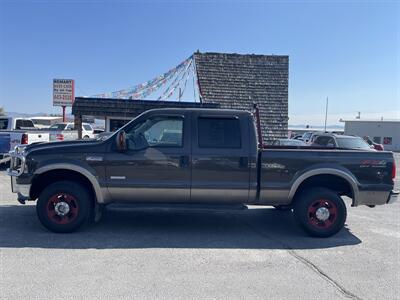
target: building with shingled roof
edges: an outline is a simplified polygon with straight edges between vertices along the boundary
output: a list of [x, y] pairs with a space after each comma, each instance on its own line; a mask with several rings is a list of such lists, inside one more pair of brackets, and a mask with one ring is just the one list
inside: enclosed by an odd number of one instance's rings
[[91, 116], [97, 118], [104, 118], [106, 122], [106, 130], [114, 130], [142, 112], [151, 108], [172, 107], [197, 107], [226, 108], [246, 110], [252, 110], [254, 104], [257, 104], [260, 110], [262, 132], [264, 141], [270, 142], [278, 138], [287, 138], [288, 126], [288, 68], [289, 60], [288, 56], [276, 55], [235, 54], [219, 53], [205, 53], [197, 52], [193, 54], [194, 67], [200, 103], [178, 101], [121, 100], [121, 99], [76, 97], [72, 109], [76, 125], [81, 124], [83, 116]]

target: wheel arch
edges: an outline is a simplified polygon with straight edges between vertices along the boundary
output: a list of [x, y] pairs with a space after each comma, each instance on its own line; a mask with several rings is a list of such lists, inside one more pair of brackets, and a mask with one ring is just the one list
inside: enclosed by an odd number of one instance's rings
[[317, 187], [317, 186], [324, 187], [339, 191], [353, 199], [352, 200], [352, 206], [357, 206], [358, 202], [359, 192], [357, 180], [354, 177], [354, 176], [345, 171], [337, 169], [327, 168], [321, 168], [319, 169], [314, 169], [306, 172], [300, 175], [293, 183], [289, 193], [289, 200], [293, 201], [298, 194], [303, 190], [312, 186]]
[[50, 183], [62, 180], [69, 180], [77, 182], [82, 183], [85, 187], [88, 186], [90, 191], [94, 197], [95, 202], [103, 203], [104, 201], [102, 190], [95, 176], [84, 168], [73, 164], [51, 164], [38, 169], [34, 174], [34, 176], [30, 190], [31, 199], [35, 199], [38, 197], [41, 190]]

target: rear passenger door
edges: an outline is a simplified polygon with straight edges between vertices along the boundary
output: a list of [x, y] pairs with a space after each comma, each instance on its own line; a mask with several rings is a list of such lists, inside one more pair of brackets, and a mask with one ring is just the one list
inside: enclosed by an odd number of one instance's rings
[[194, 111], [192, 121], [192, 174], [191, 197], [191, 202], [210, 202], [214, 203], [218, 202], [225, 203], [244, 202], [248, 201], [249, 193], [249, 176], [250, 172], [249, 161], [249, 126], [246, 118], [240, 118], [236, 115], [226, 115], [228, 114], [217, 115], [211, 114], [209, 115]]

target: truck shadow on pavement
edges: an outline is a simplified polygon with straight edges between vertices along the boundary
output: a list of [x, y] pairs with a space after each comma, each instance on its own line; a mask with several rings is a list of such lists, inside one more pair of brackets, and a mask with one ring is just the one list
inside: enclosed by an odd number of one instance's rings
[[34, 206], [9, 205], [0, 207], [0, 247], [11, 248], [43, 248], [66, 249], [87, 249], [172, 248], [252, 249], [317, 249], [360, 244], [362, 242], [346, 228], [334, 236], [326, 239], [308, 237], [297, 225], [293, 220], [291, 212], [284, 212], [269, 208], [262, 208], [234, 211], [179, 210], [108, 208], [100, 222], [89, 226], [77, 232], [69, 234], [59, 234], [51, 233], [41, 226], [37, 218]]

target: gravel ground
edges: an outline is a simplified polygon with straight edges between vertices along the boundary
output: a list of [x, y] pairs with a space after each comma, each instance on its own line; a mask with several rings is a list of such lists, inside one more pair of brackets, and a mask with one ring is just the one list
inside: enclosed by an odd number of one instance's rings
[[[133, 298], [148, 299], [161, 298], [176, 299], [199, 298], [226, 299], [279, 299], [344, 298], [367, 299], [400, 299], [400, 202], [371, 209], [367, 207], [348, 208], [348, 217], [345, 229], [333, 237], [326, 239], [310, 238], [295, 226], [290, 212], [280, 212], [267, 207], [236, 211], [186, 211], [152, 210], [110, 207], [101, 222], [80, 232], [71, 234], [54, 234], [44, 230], [36, 218], [34, 205], [19, 205], [10, 190], [9, 178], [0, 171], [0, 295], [2, 299], [98, 299]], [[400, 155], [396, 154], [397, 166], [400, 167]], [[395, 188], [400, 189], [399, 177]]]

